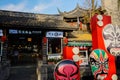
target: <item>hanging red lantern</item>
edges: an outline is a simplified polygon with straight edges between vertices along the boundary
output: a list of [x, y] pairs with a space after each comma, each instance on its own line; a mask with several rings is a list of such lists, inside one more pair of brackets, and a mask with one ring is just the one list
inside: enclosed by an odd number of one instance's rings
[[80, 46], [80, 50], [83, 50], [84, 47], [82, 46]]
[[7, 38], [6, 36], [2, 36], [1, 39], [2, 42], [4, 42], [8, 39]]
[[64, 38], [64, 43], [67, 44], [68, 43], [68, 39], [66, 38]]
[[43, 37], [43, 43], [47, 43], [47, 38], [45, 37]]
[[84, 47], [85, 51], [87, 48], [85, 45]]

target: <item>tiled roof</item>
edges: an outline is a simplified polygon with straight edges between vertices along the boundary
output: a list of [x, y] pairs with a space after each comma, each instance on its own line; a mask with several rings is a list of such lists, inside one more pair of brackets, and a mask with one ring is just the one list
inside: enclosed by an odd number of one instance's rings
[[18, 12], [6, 11], [2, 11], [1, 9], [0, 14], [0, 24], [3, 25], [8, 26], [8, 25], [19, 27], [17, 26], [22, 27], [29, 27], [33, 28], [35, 27], [43, 29], [43, 28], [46, 29], [54, 29], [69, 30], [74, 30], [78, 28], [77, 26], [71, 26], [71, 25], [67, 23], [62, 20], [61, 16], [57, 15], [52, 15], [40, 14], [26, 13]]

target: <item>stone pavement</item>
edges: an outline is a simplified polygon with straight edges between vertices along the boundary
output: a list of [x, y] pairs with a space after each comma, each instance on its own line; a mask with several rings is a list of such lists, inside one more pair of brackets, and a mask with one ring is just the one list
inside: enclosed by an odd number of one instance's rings
[[[8, 80], [37, 80], [36, 69], [37, 65], [36, 67], [36, 64], [25, 64], [21, 65], [13, 66], [10, 68], [10, 76]], [[49, 73], [49, 77], [47, 74], [48, 78], [48, 79], [45, 80], [53, 80], [53, 75], [50, 75], [54, 73], [50, 71], [51, 69], [50, 65], [49, 68], [47, 72]], [[93, 80], [93, 77], [89, 75], [90, 76], [83, 75], [86, 76], [81, 79], [82, 80], [88, 80], [89, 77], [89, 80]], [[117, 70], [118, 76], [120, 76], [120, 70]], [[41, 71], [43, 72], [44, 71], [43, 67]], [[44, 75], [46, 74], [42, 75], [42, 77], [46, 76]], [[120, 77], [117, 79], [120, 80]], [[82, 68], [80, 71], [82, 72]], [[81, 76], [82, 78], [82, 75]]]
[[28, 65], [23, 64], [25, 65], [12, 66], [10, 72], [10, 76], [8, 80], [37, 80], [36, 71], [36, 65], [34, 64], [26, 64]]

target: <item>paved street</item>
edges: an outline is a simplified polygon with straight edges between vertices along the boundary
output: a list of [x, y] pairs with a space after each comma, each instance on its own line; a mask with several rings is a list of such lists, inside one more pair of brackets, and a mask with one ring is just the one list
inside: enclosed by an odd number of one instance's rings
[[[12, 66], [11, 68], [11, 70], [10, 73], [11, 71], [10, 76], [8, 80], [37, 80], [36, 71], [36, 65], [34, 64], [25, 64], [23, 65]], [[88, 80], [88, 77], [90, 79], [89, 80], [93, 80], [92, 77], [89, 76], [87, 77], [88, 76], [84, 77], [83, 76], [82, 80]], [[116, 75], [120, 76], [120, 72], [120, 70], [117, 70], [117, 71], [118, 74]], [[119, 78], [118, 80], [120, 80], [120, 77]], [[49, 79], [50, 79], [50, 78], [49, 77]]]
[[8, 80], [37, 80], [36, 73], [36, 68], [35, 64], [29, 64], [25, 65], [13, 66], [11, 68], [11, 72], [10, 76]]

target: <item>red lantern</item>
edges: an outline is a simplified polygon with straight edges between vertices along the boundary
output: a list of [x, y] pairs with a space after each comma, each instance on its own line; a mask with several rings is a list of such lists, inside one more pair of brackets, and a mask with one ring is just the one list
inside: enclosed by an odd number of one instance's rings
[[85, 48], [82, 46], [80, 46], [80, 50], [83, 50]]
[[7, 38], [6, 36], [2, 36], [1, 39], [2, 42], [4, 42], [8, 39]]
[[88, 49], [86, 48], [88, 47], [84, 46], [84, 50]]
[[68, 39], [66, 38], [64, 38], [64, 43], [67, 44], [68, 43]]
[[47, 43], [47, 38], [45, 37], [43, 37], [43, 43]]

